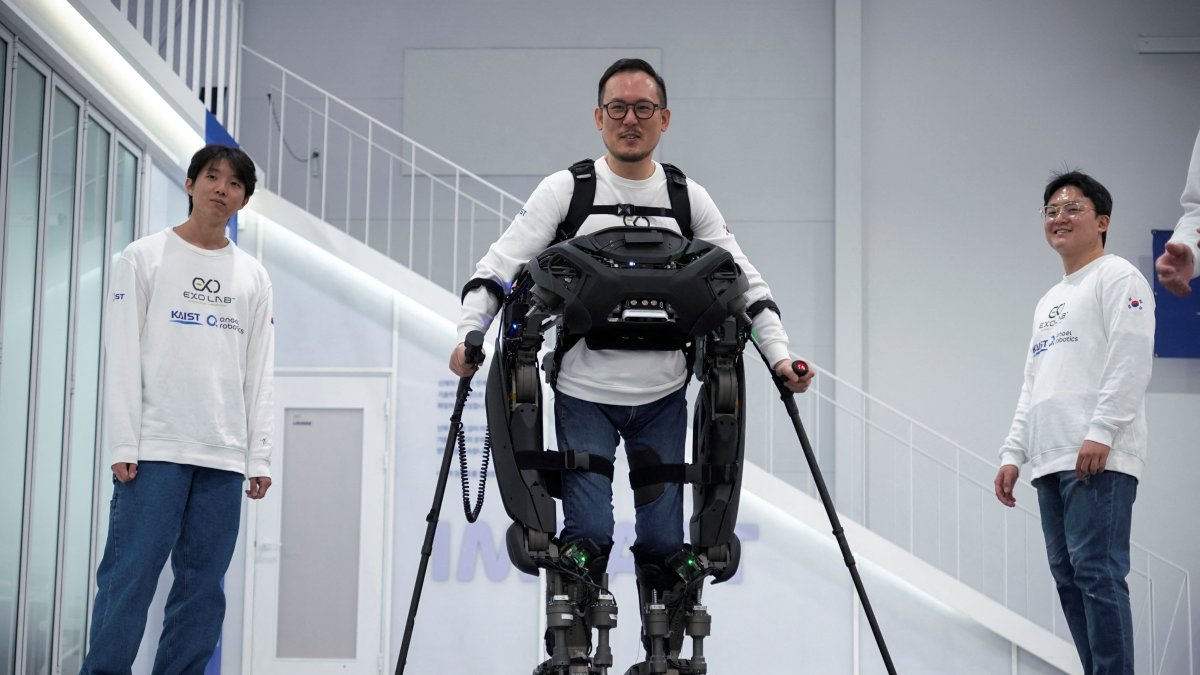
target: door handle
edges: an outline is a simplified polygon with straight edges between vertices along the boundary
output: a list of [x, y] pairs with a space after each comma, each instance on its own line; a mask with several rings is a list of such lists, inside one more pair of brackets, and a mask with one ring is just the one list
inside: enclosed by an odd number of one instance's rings
[[267, 539], [264, 540], [256, 541], [255, 546], [257, 557], [261, 558], [276, 554], [282, 549], [282, 543], [278, 541]]

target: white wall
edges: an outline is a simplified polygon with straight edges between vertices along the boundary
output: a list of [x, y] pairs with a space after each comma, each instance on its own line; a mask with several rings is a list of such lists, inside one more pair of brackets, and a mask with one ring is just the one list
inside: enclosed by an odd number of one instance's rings
[[186, 220], [188, 211], [188, 196], [183, 184], [186, 177], [186, 168], [164, 167], [157, 162], [152, 162], [149, 167], [149, 176], [146, 199], [147, 208], [145, 233], [148, 234], [179, 225]]
[[[1050, 171], [1069, 165], [1091, 173], [1114, 193], [1114, 210], [1107, 248], [1152, 274], [1150, 229], [1171, 229], [1181, 213], [1178, 201], [1200, 116], [1200, 55], [1139, 55], [1134, 47], [1137, 36], [1200, 35], [1200, 5], [1169, 0], [966, 3], [951, 0], [864, 1], [863, 207], [865, 252], [865, 374], [869, 391], [971, 448], [992, 455], [1006, 433], [1019, 388], [1033, 305], [1063, 274], [1058, 256], [1046, 245], [1036, 211]], [[1147, 405], [1150, 427], [1149, 459], [1134, 516], [1133, 539], [1189, 568], [1194, 582], [1200, 575], [1200, 547], [1194, 525], [1181, 532], [1179, 514], [1200, 512], [1200, 493], [1190, 486], [1199, 426], [1200, 366], [1196, 361], [1158, 359]], [[1193, 596], [1194, 623], [1200, 627], [1200, 595]]]

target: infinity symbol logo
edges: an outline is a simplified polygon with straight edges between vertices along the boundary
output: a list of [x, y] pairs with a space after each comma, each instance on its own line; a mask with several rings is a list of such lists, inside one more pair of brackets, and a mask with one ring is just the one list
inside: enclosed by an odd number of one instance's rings
[[214, 294], [219, 292], [221, 287], [219, 282], [215, 279], [206, 280], [199, 277], [193, 278], [193, 288], [197, 291], [203, 291]]

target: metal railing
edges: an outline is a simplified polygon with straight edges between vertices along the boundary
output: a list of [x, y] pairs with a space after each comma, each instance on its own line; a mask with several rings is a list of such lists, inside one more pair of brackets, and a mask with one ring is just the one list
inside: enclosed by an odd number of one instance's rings
[[[521, 200], [243, 45], [241, 143], [261, 166], [264, 185], [326, 222], [456, 293], [472, 266], [523, 205]], [[1018, 507], [1006, 510], [995, 499], [992, 486], [997, 461], [978, 455], [817, 366], [812, 392], [799, 398], [805, 424], [839, 511], [937, 568], [1063, 638], [1070, 640], [1048, 569], [1033, 488], [1024, 480], [1017, 486]], [[1135, 543], [1130, 581], [1138, 671], [1159, 675], [1194, 674], [1189, 576], [1187, 571]], [[748, 407], [753, 416], [747, 434], [747, 458], [815, 498], [816, 491], [787, 419], [773, 400], [775, 389], [762, 369], [749, 366]]]
[[[811, 392], [797, 398], [803, 420], [839, 511], [935, 567], [1066, 640], [1070, 639], [1047, 563], [1035, 488], [1022, 479], [1016, 488], [1017, 507], [1006, 509], [995, 499], [993, 483], [998, 461], [977, 454], [817, 366]], [[1134, 619], [1137, 672], [1158, 675], [1194, 674], [1190, 578], [1186, 570], [1134, 542], [1129, 583]], [[768, 399], [778, 396], [764, 369], [748, 367], [748, 410], [759, 412], [747, 435], [747, 457], [816, 499], [816, 490], [782, 406]]]
[[251, 48], [242, 46], [242, 131], [239, 141], [262, 169], [265, 186], [317, 217], [456, 293], [477, 259], [514, 218], [523, 201], [292, 72]]
[[87, 7], [101, 20], [126, 21], [218, 120], [227, 129], [236, 135], [237, 124], [235, 103], [238, 99], [237, 82], [239, 46], [241, 39], [242, 0], [71, 0]]

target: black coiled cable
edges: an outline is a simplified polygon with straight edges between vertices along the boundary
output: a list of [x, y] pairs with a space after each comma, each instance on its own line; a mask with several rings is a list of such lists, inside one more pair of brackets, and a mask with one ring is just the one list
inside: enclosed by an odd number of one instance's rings
[[480, 481], [478, 487], [476, 504], [472, 506], [470, 498], [469, 472], [468, 468], [465, 432], [462, 424], [460, 423], [457, 430], [457, 440], [464, 513], [468, 523], [474, 523], [478, 518], [484, 502], [486, 483], [490, 457], [490, 432], [485, 432], [482, 454], [482, 461], [480, 471]]

